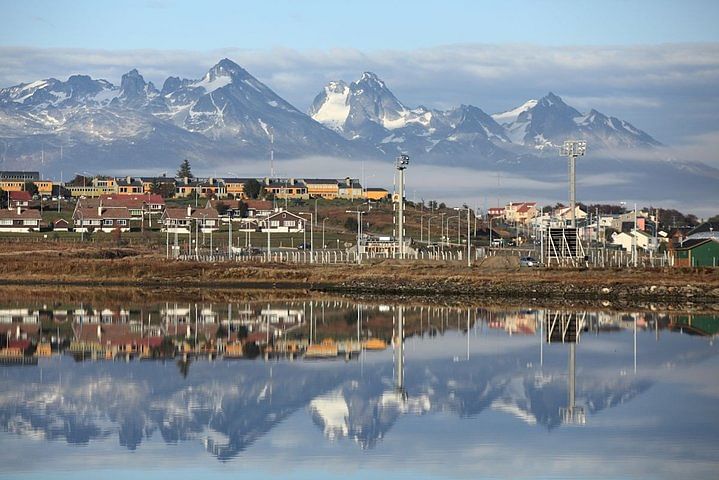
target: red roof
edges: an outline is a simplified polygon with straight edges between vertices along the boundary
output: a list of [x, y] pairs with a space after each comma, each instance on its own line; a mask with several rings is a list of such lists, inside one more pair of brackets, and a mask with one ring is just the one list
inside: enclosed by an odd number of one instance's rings
[[29, 201], [33, 198], [32, 197], [28, 191], [13, 191], [9, 192], [9, 197], [11, 201]]
[[246, 204], [249, 209], [258, 210], [264, 210], [269, 211], [273, 209], [272, 201], [259, 200], [255, 199], [247, 199], [241, 201]]
[[8, 348], [17, 348], [23, 351], [27, 350], [30, 347], [31, 343], [29, 340], [10, 340], [7, 344]]

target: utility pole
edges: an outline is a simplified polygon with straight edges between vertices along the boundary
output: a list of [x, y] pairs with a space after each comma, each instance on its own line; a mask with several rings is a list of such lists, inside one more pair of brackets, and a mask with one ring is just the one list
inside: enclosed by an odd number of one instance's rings
[[398, 223], [399, 258], [403, 260], [405, 251], [404, 244], [404, 189], [405, 185], [404, 176], [404, 172], [409, 164], [409, 155], [403, 154], [396, 158], [395, 166], [399, 173], [398, 190]]
[[569, 197], [571, 213], [570, 212], [571, 227], [576, 228], [576, 161], [577, 157], [582, 156], [586, 153], [587, 144], [586, 141], [566, 140], [561, 149], [560, 155], [568, 157], [569, 163]]

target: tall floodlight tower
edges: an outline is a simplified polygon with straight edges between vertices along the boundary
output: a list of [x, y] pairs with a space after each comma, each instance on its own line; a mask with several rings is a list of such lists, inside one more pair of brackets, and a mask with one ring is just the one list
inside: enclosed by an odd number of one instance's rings
[[563, 144], [560, 155], [568, 157], [569, 163], [569, 195], [571, 214], [571, 227], [576, 228], [576, 161], [577, 157], [584, 156], [587, 146], [586, 141], [566, 140]]
[[404, 240], [404, 201], [405, 197], [404, 188], [405, 188], [404, 173], [409, 164], [409, 155], [403, 154], [396, 158], [395, 166], [398, 172], [398, 218], [397, 222], [398, 228], [398, 246], [399, 258], [403, 259], [405, 255]]
[[404, 379], [405, 375], [404, 358], [404, 307], [401, 305], [397, 307], [395, 347], [395, 387], [397, 392], [402, 398], [406, 398], [406, 393]]

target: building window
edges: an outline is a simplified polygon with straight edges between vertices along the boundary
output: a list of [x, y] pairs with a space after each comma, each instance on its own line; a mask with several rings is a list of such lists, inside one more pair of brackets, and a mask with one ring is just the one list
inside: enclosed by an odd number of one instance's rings
[[123, 219], [119, 219], [121, 220], [117, 220], [118, 225], [124, 226], [127, 225], [127, 221]]
[[286, 220], [285, 222], [285, 226], [288, 227], [294, 227], [296, 222], [293, 220]]
[[270, 226], [273, 227], [279, 227], [280, 223], [278, 220], [271, 220], [270, 222]]
[[112, 226], [113, 224], [113, 220], [111, 219], [103, 219], [102, 221], [102, 225], [105, 226]]

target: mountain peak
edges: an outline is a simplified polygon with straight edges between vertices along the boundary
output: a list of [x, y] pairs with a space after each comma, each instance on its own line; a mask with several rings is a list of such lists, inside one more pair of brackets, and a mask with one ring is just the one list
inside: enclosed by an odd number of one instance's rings
[[250, 74], [238, 64], [227, 58], [223, 58], [208, 71], [207, 78], [211, 81], [218, 77], [225, 76], [231, 77], [231, 78], [248, 76]]
[[375, 73], [366, 71], [362, 74], [360, 79], [355, 83], [364, 83], [375, 84], [382, 88], [386, 88], [385, 84]]

